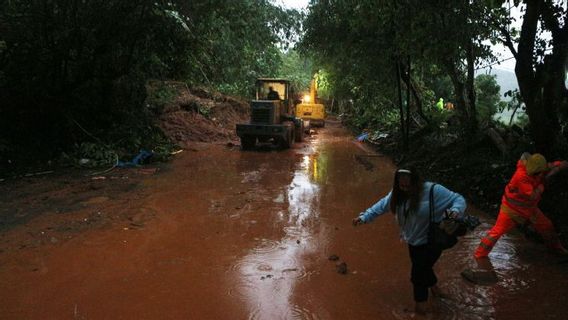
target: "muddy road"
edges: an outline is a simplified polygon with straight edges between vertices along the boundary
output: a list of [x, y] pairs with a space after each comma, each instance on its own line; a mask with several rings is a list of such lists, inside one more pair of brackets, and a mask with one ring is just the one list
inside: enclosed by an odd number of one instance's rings
[[[51, 177], [31, 178], [23, 182], [5, 181], [1, 187], [0, 280], [0, 319], [403, 319], [411, 317], [404, 310], [413, 306], [407, 247], [398, 240], [398, 230], [391, 215], [385, 215], [371, 224], [353, 228], [350, 220], [390, 190], [394, 165], [386, 158], [376, 154], [354, 140], [338, 123], [330, 122], [318, 134], [286, 151], [258, 150], [244, 153], [235, 147], [210, 145], [182, 153], [171, 163], [156, 169], [113, 171], [101, 177]], [[539, 246], [514, 233], [499, 242], [491, 256], [492, 265], [478, 266], [471, 256], [481, 236], [493, 221], [470, 208], [470, 213], [480, 215], [485, 223], [450, 251], [444, 253], [437, 266], [441, 288], [450, 294], [452, 298], [432, 302], [436, 312], [429, 319], [567, 319], [568, 265]], [[466, 268], [488, 268], [497, 274], [498, 282], [486, 285], [473, 285], [462, 278], [459, 273]]]

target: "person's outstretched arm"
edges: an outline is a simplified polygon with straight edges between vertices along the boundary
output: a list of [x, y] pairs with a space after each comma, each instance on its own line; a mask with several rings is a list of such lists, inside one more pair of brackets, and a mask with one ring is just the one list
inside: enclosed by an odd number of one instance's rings
[[354, 218], [352, 221], [353, 225], [357, 225], [371, 222], [372, 220], [390, 210], [389, 206], [391, 197], [392, 191], [372, 206], [364, 211], [365, 212], [360, 213], [358, 217]]
[[550, 162], [549, 166], [551, 169], [547, 174], [545, 177], [545, 180], [548, 181], [551, 177], [555, 175], [561, 171], [567, 169], [568, 167], [568, 162], [566, 161], [556, 161], [551, 163]]

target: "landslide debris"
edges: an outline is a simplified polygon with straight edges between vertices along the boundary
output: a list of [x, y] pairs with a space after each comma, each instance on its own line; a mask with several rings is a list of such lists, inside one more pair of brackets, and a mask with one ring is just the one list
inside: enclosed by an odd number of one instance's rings
[[157, 116], [157, 124], [171, 141], [184, 148], [190, 148], [193, 143], [200, 142], [225, 144], [239, 142], [235, 130], [236, 124], [248, 122], [250, 111], [250, 107], [247, 101], [237, 97], [225, 95], [203, 87], [188, 87], [184, 82], [164, 81], [154, 81], [147, 84], [148, 99], [147, 106], [153, 110]]

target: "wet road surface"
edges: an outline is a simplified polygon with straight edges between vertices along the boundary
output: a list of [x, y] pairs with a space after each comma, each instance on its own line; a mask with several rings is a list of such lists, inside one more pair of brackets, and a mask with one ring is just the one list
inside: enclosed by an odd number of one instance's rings
[[[129, 198], [113, 209], [137, 212], [134, 221], [116, 221], [109, 227], [87, 230], [67, 240], [19, 250], [0, 250], [0, 319], [406, 319], [412, 316], [404, 310], [413, 307], [407, 247], [398, 240], [398, 230], [391, 215], [386, 215], [367, 225], [353, 228], [350, 220], [390, 190], [394, 165], [386, 158], [376, 154], [357, 142], [335, 122], [329, 123], [306, 142], [284, 151], [259, 150], [248, 152], [220, 146], [210, 146], [205, 150], [181, 153], [164, 173], [147, 177], [136, 191], [141, 196]], [[494, 220], [482, 218], [485, 223], [450, 251], [444, 253], [436, 267], [441, 286], [452, 298], [432, 302], [436, 312], [429, 319], [567, 319], [568, 266], [543, 248], [515, 234], [501, 238], [491, 256], [491, 265], [477, 265], [471, 256], [481, 236]], [[466, 268], [489, 268], [497, 274], [498, 283], [481, 286], [466, 282], [459, 273]], [[24, 225], [5, 233], [25, 232], [29, 226]], [[100, 204], [92, 200], [93, 211]], [[328, 259], [333, 255], [339, 258], [335, 261]]]

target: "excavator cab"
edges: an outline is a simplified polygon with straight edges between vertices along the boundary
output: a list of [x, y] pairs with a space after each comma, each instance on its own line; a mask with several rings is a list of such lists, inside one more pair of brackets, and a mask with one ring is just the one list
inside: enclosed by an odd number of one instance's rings
[[305, 95], [301, 103], [296, 106], [296, 117], [303, 119], [305, 121], [309, 122], [311, 126], [316, 126], [325, 127], [325, 107], [322, 103], [317, 103], [317, 85], [316, 76], [311, 82], [310, 89], [310, 93]]

